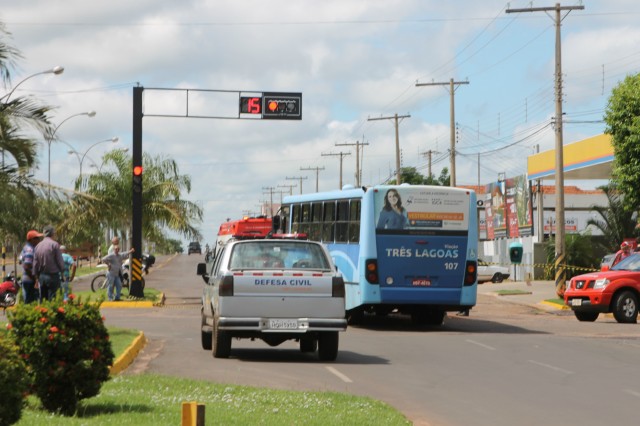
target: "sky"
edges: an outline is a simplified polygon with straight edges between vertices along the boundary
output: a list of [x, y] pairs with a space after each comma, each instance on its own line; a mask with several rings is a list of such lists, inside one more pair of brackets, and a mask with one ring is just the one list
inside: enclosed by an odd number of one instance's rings
[[[450, 160], [450, 80], [461, 83], [454, 86], [457, 185], [484, 185], [497, 180], [499, 173], [509, 177], [526, 174], [526, 156], [553, 148], [555, 35], [553, 12], [506, 13], [507, 9], [554, 6], [556, 2], [449, 0], [271, 0], [150, 0], [124, 1], [32, 0], [19, 2], [0, 0], [0, 20], [11, 35], [1, 40], [20, 50], [23, 57], [10, 72], [16, 95], [32, 95], [55, 108], [52, 118], [59, 141], [51, 143], [51, 184], [70, 189], [82, 166], [82, 173], [96, 173], [105, 151], [132, 147], [133, 87], [144, 86], [143, 152], [177, 161], [180, 173], [191, 176], [191, 191], [183, 197], [199, 204], [205, 212], [199, 228], [206, 242], [212, 242], [221, 222], [260, 212], [262, 204], [283, 195], [339, 189], [340, 184], [355, 184], [356, 143], [361, 144], [362, 184], [369, 186], [395, 179], [396, 149], [394, 115], [403, 116], [398, 125], [401, 167], [413, 167], [427, 175], [431, 157], [431, 172], [437, 177]], [[635, 0], [561, 2], [562, 6], [583, 5], [585, 9], [562, 13], [563, 130], [565, 144], [605, 132], [603, 118], [611, 91], [627, 76], [640, 72], [640, 4]], [[302, 92], [302, 120], [237, 119], [239, 94], [265, 92]], [[46, 182], [49, 170], [46, 141], [42, 141], [36, 178]], [[43, 74], [23, 79], [58, 65], [66, 68], [61, 75]], [[190, 114], [226, 118], [158, 117], [154, 115], [183, 115], [188, 107]], [[594, 183], [580, 180], [577, 184], [587, 189]], [[96, 116], [70, 116], [95, 110]], [[415, 83], [442, 83], [446, 85], [419, 86]], [[0, 94], [13, 90], [11, 86], [0, 89]]]

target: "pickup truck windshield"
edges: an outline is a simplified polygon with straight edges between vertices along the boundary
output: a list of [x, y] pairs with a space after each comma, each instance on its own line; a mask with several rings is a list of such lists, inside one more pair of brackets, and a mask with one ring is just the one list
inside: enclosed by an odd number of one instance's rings
[[330, 270], [330, 266], [322, 247], [316, 244], [302, 242], [284, 241], [251, 241], [234, 245], [230, 260], [230, 270], [255, 269], [307, 269]]

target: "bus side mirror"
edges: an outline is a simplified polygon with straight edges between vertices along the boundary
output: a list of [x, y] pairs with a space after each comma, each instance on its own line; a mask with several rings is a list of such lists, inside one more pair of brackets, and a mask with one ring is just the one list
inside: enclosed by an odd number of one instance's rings
[[276, 215], [272, 217], [272, 229], [273, 233], [278, 233], [280, 229], [281, 221], [281, 217], [278, 215]]
[[516, 264], [520, 264], [522, 263], [523, 253], [523, 247], [521, 243], [520, 243], [515, 242], [510, 244], [509, 249], [509, 255], [511, 263]]

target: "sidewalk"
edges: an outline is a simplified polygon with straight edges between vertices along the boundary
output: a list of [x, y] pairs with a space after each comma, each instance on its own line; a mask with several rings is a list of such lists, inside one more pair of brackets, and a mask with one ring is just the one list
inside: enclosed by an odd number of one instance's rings
[[[521, 281], [505, 281], [501, 283], [493, 283], [489, 282], [478, 285], [478, 293], [495, 296], [510, 302], [525, 304], [549, 310], [568, 310], [569, 308], [558, 300], [554, 281], [532, 281], [528, 284]], [[551, 303], [549, 299], [556, 299]]]

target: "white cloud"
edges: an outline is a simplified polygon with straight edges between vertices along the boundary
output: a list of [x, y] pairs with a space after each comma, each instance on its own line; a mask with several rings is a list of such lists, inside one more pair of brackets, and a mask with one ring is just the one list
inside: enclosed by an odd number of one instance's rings
[[[481, 179], [488, 183], [499, 172], [523, 173], [532, 144], [552, 145], [553, 132], [524, 138], [553, 116], [554, 35], [551, 18], [543, 13], [504, 14], [505, 1], [476, 2], [469, 0], [450, 2], [413, 0], [376, 1], [354, 0], [311, 1], [206, 0], [177, 2], [165, 0], [121, 1], [37, 0], [4, 4], [0, 19], [13, 34], [12, 42], [26, 57], [13, 73], [14, 83], [31, 74], [60, 64], [67, 68], [62, 76], [39, 76], [22, 85], [20, 93], [33, 93], [57, 108], [54, 123], [81, 111], [97, 110], [96, 118], [75, 117], [59, 129], [59, 137], [82, 152], [97, 141], [119, 135], [123, 147], [132, 144], [132, 87], [138, 82], [146, 88], [175, 88], [256, 91], [303, 92], [303, 119], [299, 121], [164, 118], [144, 117], [143, 140], [145, 152], [176, 158], [182, 172], [192, 176], [193, 188], [189, 198], [202, 203], [206, 212], [202, 230], [207, 240], [212, 240], [219, 223], [228, 217], [236, 218], [265, 199], [262, 188], [297, 183], [285, 177], [304, 176], [304, 192], [315, 188], [315, 174], [300, 167], [325, 167], [319, 174], [319, 189], [334, 189], [338, 187], [339, 159], [320, 154], [340, 150], [353, 152], [342, 161], [345, 182], [355, 173], [355, 153], [352, 147], [335, 147], [335, 143], [365, 141], [363, 177], [367, 183], [378, 183], [392, 174], [395, 166], [395, 135], [392, 120], [368, 121], [367, 117], [412, 114], [399, 125], [404, 166], [416, 166], [426, 173], [426, 150], [436, 151], [433, 173], [449, 165], [449, 94], [446, 87], [415, 87], [415, 82], [469, 80], [470, 84], [457, 88], [455, 97], [458, 145], [457, 183], [477, 184], [477, 153], [507, 145], [522, 137], [524, 142], [481, 161]], [[567, 119], [580, 117], [579, 111], [596, 111], [588, 118], [597, 117], [605, 105], [608, 92], [625, 74], [638, 72], [640, 33], [635, 29], [640, 7], [635, 1], [615, 0], [604, 5], [589, 1], [584, 11], [573, 11], [563, 22], [563, 65]], [[52, 146], [52, 182], [69, 187], [78, 170], [78, 162], [63, 144]], [[234, 97], [212, 101], [192, 93], [189, 112], [235, 111]], [[180, 113], [186, 105], [153, 96], [145, 90], [146, 111]], [[602, 132], [603, 124], [571, 124], [565, 126], [565, 141]], [[97, 162], [110, 143], [93, 147], [88, 155]], [[46, 180], [46, 154], [43, 150], [37, 177]], [[528, 7], [529, 1], [517, 0], [510, 7]]]

